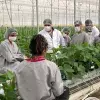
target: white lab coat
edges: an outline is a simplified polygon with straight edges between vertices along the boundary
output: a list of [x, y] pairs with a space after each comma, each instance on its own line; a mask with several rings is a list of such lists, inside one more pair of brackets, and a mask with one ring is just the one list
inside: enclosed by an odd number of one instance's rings
[[89, 44], [93, 44], [95, 42], [95, 38], [99, 36], [99, 30], [95, 27], [97, 26], [93, 26], [92, 28], [92, 32], [87, 32], [87, 33], [89, 37]]
[[95, 26], [93, 26], [92, 29], [92, 35], [94, 38], [98, 36], [99, 36], [99, 31], [97, 27]]
[[59, 30], [55, 29], [54, 28], [53, 35], [52, 37], [51, 37], [48, 32], [46, 32], [44, 29], [38, 33], [42, 35], [47, 39], [48, 45], [48, 50], [52, 50], [54, 48], [59, 48], [60, 44], [62, 46], [65, 46], [65, 42], [63, 36]]
[[56, 64], [52, 62], [47, 60], [42, 60], [44, 61], [33, 62], [23, 61], [15, 70], [16, 77], [17, 81], [17, 83], [19, 94], [23, 100], [51, 100], [55, 99], [55, 96], [59, 96], [64, 92], [63, 81], [62, 82], [60, 71]]
[[100, 36], [97, 36], [95, 39], [94, 43], [100, 43]]
[[3, 67], [8, 69], [12, 69], [16, 66], [20, 64], [20, 61], [16, 60], [19, 59], [23, 59], [24, 61], [24, 56], [23, 55], [20, 51], [16, 43], [15, 42], [11, 43], [14, 45], [12, 47], [11, 45], [7, 39], [5, 40], [2, 42], [1, 41], [0, 48], [0, 69], [2, 70]]

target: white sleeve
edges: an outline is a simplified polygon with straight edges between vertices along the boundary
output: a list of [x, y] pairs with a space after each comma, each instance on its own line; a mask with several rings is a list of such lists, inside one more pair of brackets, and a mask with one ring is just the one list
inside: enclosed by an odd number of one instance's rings
[[43, 35], [45, 33], [44, 29], [42, 30], [37, 34], [39, 34]]
[[40, 34], [41, 34], [41, 32], [37, 33]]
[[60, 45], [62, 46], [66, 46], [63, 36], [59, 30], [60, 40]]
[[1, 44], [0, 47], [0, 51], [2, 56], [9, 62], [13, 62], [17, 61], [10, 52], [6, 47], [7, 46], [5, 46]]
[[98, 28], [94, 27], [92, 32], [94, 37], [94, 38], [98, 36], [99, 35], [99, 31]]
[[60, 71], [58, 67], [57, 68], [55, 75], [55, 80], [56, 81], [52, 82], [52, 90], [55, 96], [60, 96], [64, 91], [64, 85], [62, 80]]

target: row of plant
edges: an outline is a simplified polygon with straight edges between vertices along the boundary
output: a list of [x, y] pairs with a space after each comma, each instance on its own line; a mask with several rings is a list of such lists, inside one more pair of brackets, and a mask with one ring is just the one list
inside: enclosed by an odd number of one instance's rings
[[0, 74], [0, 100], [17, 100], [17, 94], [15, 80], [15, 76], [12, 72], [8, 71], [8, 72], [4, 74]]
[[[18, 36], [17, 43], [22, 52], [26, 55], [29, 56], [29, 52], [28, 47], [29, 47], [30, 39], [31, 39], [33, 35], [37, 34], [37, 28], [35, 27], [16, 27], [16, 28], [18, 32]], [[4, 40], [4, 34], [7, 29], [6, 27], [0, 27], [0, 42]], [[74, 28], [73, 27], [69, 27], [70, 29], [71, 36], [74, 32]], [[57, 29], [61, 31], [63, 27], [56, 27]], [[44, 27], [40, 27], [40, 30], [44, 29], [42, 28]]]
[[[74, 77], [78, 77], [80, 78], [89, 71], [93, 70], [99, 67], [100, 67], [100, 44], [95, 45], [91, 46], [87, 44], [82, 44], [84, 45], [73, 45], [69, 47], [61, 48], [61, 47], [58, 49], [54, 49], [52, 54], [47, 54], [47, 59], [52, 61], [56, 63], [60, 69], [62, 74], [62, 78], [65, 79], [72, 79]], [[16, 87], [15, 81], [15, 77], [13, 73], [12, 72], [8, 72], [0, 76], [0, 85], [1, 83], [0, 88], [4, 90], [4, 94], [0, 94], [0, 100], [17, 100]], [[31, 39], [33, 35], [37, 33], [37, 29], [35, 29], [31, 27], [19, 27], [21, 28], [17, 28], [19, 34], [18, 36], [17, 43], [21, 50], [24, 54], [30, 56], [29, 49], [28, 50], [29, 46], [30, 39]], [[0, 27], [0, 41], [4, 40], [4, 33], [6, 29], [7, 28], [2, 27], [1, 29]], [[73, 27], [69, 27], [71, 28], [71, 34], [75, 33]], [[60, 30], [63, 28], [59, 27], [57, 28]], [[9, 81], [9, 82], [7, 81], [8, 79]]]
[[[85, 44], [83, 45], [76, 45], [64, 48], [60, 48], [59, 51], [62, 53], [58, 55], [58, 58], [56, 58], [56, 53], [55, 51], [57, 50], [54, 50], [54, 53], [49, 56], [51, 57], [47, 58], [52, 60], [60, 67], [61, 71], [64, 70], [63, 72], [64, 74], [69, 74], [65, 76], [67, 76], [72, 77], [74, 72], [75, 75], [75, 73], [79, 73], [79, 69], [80, 71], [82, 66], [82, 68], [86, 67], [85, 68], [85, 73], [86, 72], [88, 71], [89, 66], [92, 66], [93, 67], [96, 62], [96, 65], [94, 66], [98, 66], [98, 65], [97, 61], [98, 63], [100, 60], [100, 58], [98, 62], [96, 58], [100, 54], [96, 52], [98, 51], [99, 53], [100, 49], [99, 46], [89, 46]], [[23, 53], [24, 54], [28, 56], [30, 56], [29, 50], [29, 46], [30, 40], [34, 34], [37, 34], [37, 29], [32, 27], [18, 27], [16, 28], [17, 30], [19, 35], [18, 36], [17, 43], [19, 47]], [[0, 30], [0, 41], [4, 40], [4, 34], [6, 30], [6, 28], [5, 27], [1, 27]], [[73, 27], [69, 27], [71, 31], [70, 31], [72, 36], [73, 33], [74, 35], [74, 29]], [[68, 71], [66, 72], [68, 73], [66, 73], [64, 68], [66, 68], [63, 66], [67, 66], [66, 70], [69, 70], [69, 67], [72, 72], [72, 73]], [[61, 27], [57, 27], [57, 29], [61, 30], [63, 28]], [[84, 71], [84, 70], [82, 70], [83, 71], [78, 75], [81, 76], [80, 74], [82, 74]], [[96, 54], [96, 56], [94, 55], [92, 54]], [[80, 66], [81, 67], [78, 67], [76, 66]]]
[[[72, 79], [72, 77], [76, 77], [80, 78], [89, 71], [96, 69], [100, 67], [100, 44], [94, 46], [86, 45], [88, 44], [85, 44], [81, 45], [73, 45], [69, 47], [61, 48], [52, 50], [55, 52], [51, 54], [47, 54], [46, 58], [49, 60], [50, 60], [56, 63], [59, 67], [62, 73], [62, 78], [65, 79], [66, 77], [64, 76], [67, 76], [67, 79]], [[15, 80], [15, 75], [11, 72], [8, 71], [7, 73], [0, 75], [0, 84], [3, 84], [1, 85], [0, 85], [0, 89], [3, 89], [4, 91], [4, 93], [2, 94], [0, 94], [0, 100], [17, 100], [17, 94]]]
[[93, 45], [91, 46], [87, 44], [82, 44], [84, 45], [73, 45], [69, 47], [62, 48], [56, 49], [54, 49], [54, 53], [52, 54], [47, 54], [47, 59], [48, 59], [56, 63], [59, 67], [62, 73], [62, 78], [65, 79], [66, 79], [66, 75], [67, 77], [67, 79], [72, 79], [72, 77], [80, 77], [80, 78], [85, 74], [90, 71], [91, 71], [100, 67], [100, 44], [98, 44], [94, 46]]

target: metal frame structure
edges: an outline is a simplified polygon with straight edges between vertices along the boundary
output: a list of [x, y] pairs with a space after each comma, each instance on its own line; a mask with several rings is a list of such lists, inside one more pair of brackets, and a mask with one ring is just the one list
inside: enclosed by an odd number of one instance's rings
[[16, 26], [37, 26], [39, 32], [39, 26], [42, 26], [43, 24], [43, 20], [46, 18], [50, 18], [53, 22], [54, 25], [58, 26], [73, 25], [73, 22], [76, 20], [82, 20], [83, 24], [85, 20], [89, 18], [93, 20], [94, 24], [99, 24], [100, 26], [100, 0], [0, 0], [0, 12], [1, 10], [0, 17], [1, 20], [0, 25], [1, 25]]

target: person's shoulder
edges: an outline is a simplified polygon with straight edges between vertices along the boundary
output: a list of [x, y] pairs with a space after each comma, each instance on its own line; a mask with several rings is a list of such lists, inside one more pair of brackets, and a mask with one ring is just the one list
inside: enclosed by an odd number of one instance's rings
[[72, 39], [77, 36], [79, 35], [76, 33], [72, 36]]
[[8, 44], [8, 40], [5, 40], [1, 42], [0, 45], [2, 46], [6, 46]]
[[44, 30], [45, 29], [41, 30], [38, 34], [42, 34], [46, 31]]
[[61, 33], [58, 29], [54, 29], [55, 32]]
[[93, 26], [93, 29], [98, 28], [95, 26]]
[[81, 34], [87, 34], [84, 30]]
[[24, 61], [19, 64], [19, 65], [14, 68], [14, 72], [16, 73], [20, 73], [21, 72], [25, 70], [23, 69], [28, 67], [28, 61], [24, 60]]
[[88, 34], [84, 31], [80, 34], [86, 35]]
[[85, 37], [89, 37], [89, 34], [85, 32], [84, 32], [81, 34]]
[[7, 42], [7, 40], [3, 40], [2, 42], [1, 40], [1, 44], [5, 44], [3, 43]]
[[55, 63], [51, 61], [46, 59], [45, 61], [51, 65], [52, 64], [53, 65], [57, 65]]
[[60, 37], [62, 35], [63, 36], [61, 32], [62, 31], [57, 30], [59, 29], [54, 29], [54, 32], [58, 34]]
[[95, 26], [93, 26], [93, 31], [97, 30], [98, 31], [99, 31], [97, 27]]
[[17, 46], [17, 43], [15, 42], [12, 43], [16, 46]]
[[54, 62], [47, 60], [46, 61], [47, 63], [49, 68], [55, 69], [59, 68], [58, 67]]

